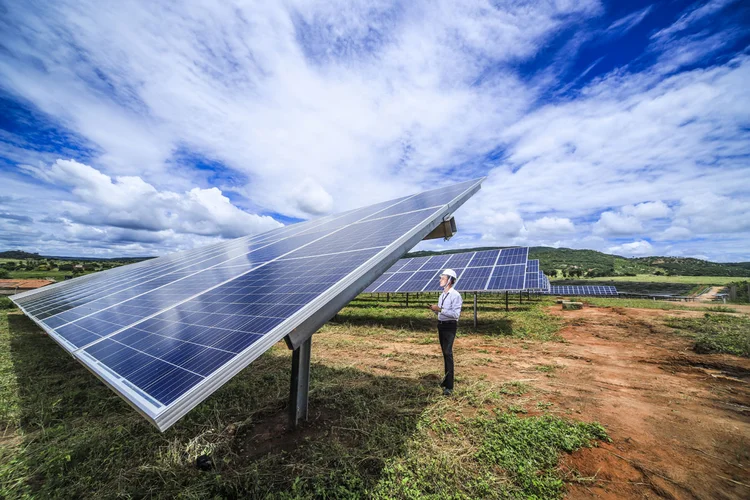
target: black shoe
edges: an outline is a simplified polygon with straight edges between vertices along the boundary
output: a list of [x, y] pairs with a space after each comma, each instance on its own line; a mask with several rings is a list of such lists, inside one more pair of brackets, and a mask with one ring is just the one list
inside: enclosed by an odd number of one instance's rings
[[443, 389], [443, 394], [444, 396], [448, 396], [452, 395], [452, 389], [446, 388]]

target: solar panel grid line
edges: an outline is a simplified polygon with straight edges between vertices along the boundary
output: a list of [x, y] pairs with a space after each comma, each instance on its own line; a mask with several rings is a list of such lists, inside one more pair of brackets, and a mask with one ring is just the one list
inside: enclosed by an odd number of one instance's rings
[[436, 210], [442, 207], [444, 205], [435, 205], [437, 206], [428, 207], [407, 211], [400, 213], [385, 215], [381, 217], [374, 218], [371, 216], [359, 221], [354, 223], [354, 224], [370, 222], [391, 218], [418, 212], [428, 210]]
[[[154, 291], [165, 287], [174, 283], [202, 273], [219, 266], [219, 264], [217, 264], [193, 273], [188, 276], [179, 279], [165, 284], [155, 289], [151, 289], [143, 293], [127, 299], [128, 300], [133, 300], [133, 299], [149, 293], [153, 293]], [[275, 243], [277, 243], [293, 236], [294, 235], [270, 242], [263, 246], [254, 249], [246, 254], [235, 257], [229, 260], [232, 260], [244, 257], [262, 249], [267, 248]], [[324, 235], [319, 238], [308, 243], [309, 244], [313, 243], [318, 240], [322, 239], [331, 234], [334, 234], [336, 231]], [[116, 303], [107, 307], [101, 310], [106, 310], [116, 306], [124, 302], [120, 302]], [[339, 230], [343, 230], [347, 226], [343, 226], [345, 227], [339, 228]], [[95, 314], [101, 311], [97, 311], [90, 314]], [[242, 273], [237, 276], [240, 276], [246, 273]], [[79, 318], [74, 321], [77, 321], [83, 318]], [[143, 283], [138, 284], [133, 286], [138, 286]], [[83, 317], [90, 316], [87, 315]], [[304, 247], [305, 245], [301, 246]], [[249, 272], [250, 270], [246, 271]]]
[[[499, 251], [493, 264], [493, 267], [495, 267], [501, 256], [504, 250], [500, 250], [502, 251]], [[484, 287], [484, 290], [487, 290], [490, 284], [490, 280], [492, 279], [492, 273], [490, 273], [490, 276], [488, 276], [487, 280]]]
[[[99, 288], [97, 288], [97, 283], [94, 283], [92, 287], [81, 287], [73, 288], [72, 290], [67, 292], [66, 297], [70, 296], [77, 298], [82, 295], [94, 293], [109, 283], [105, 281], [98, 282]], [[159, 276], [163, 275], [165, 270], [169, 269], [169, 266], [162, 266], [153, 270], [147, 270], [152, 274], [156, 274]], [[33, 301], [34, 308], [26, 307], [31, 310], [47, 304], [53, 299], [51, 298], [47, 301]], [[127, 275], [128, 279], [140, 278], [139, 283], [143, 283], [144, 274], [135, 273]], [[122, 279], [121, 275], [120, 279]]]
[[[119, 273], [125, 272], [125, 269], [134, 266], [138, 269], [142, 267], [150, 265], [155, 259], [150, 259], [123, 266], [101, 271], [94, 274], [85, 275], [74, 279], [70, 281], [64, 281], [52, 284], [40, 289], [31, 290], [14, 295], [14, 299], [19, 300], [32, 295], [46, 295], [53, 292], [57, 288], [74, 283], [78, 283], [82, 280], [98, 279], [104, 276], [115, 276]], [[177, 255], [205, 250], [205, 246], [200, 249], [187, 250], [180, 252], [176, 252]], [[209, 246], [213, 247], [222, 243], [217, 243]], [[171, 254], [170, 257], [176, 254]]]
[[[163, 313], [169, 310], [179, 306], [199, 296], [209, 292], [219, 287], [251, 272], [261, 268], [275, 261], [267, 261], [269, 262], [264, 262], [255, 267], [215, 285], [189, 297], [179, 301], [166, 308], [157, 311], [149, 315], [137, 322], [125, 325], [119, 329], [105, 335], [98, 339], [80, 347], [80, 349], [85, 349], [101, 341], [112, 337], [125, 330]], [[91, 316], [89, 315], [79, 319], [81, 320]], [[286, 254], [294, 253], [294, 249]], [[112, 306], [104, 310], [111, 309]], [[311, 244], [316, 240], [312, 240]], [[277, 260], [281, 258], [280, 256]]]
[[[184, 268], [171, 270], [167, 272], [169, 268], [164, 269], [158, 269], [146, 277], [142, 275], [129, 276], [133, 284], [127, 287], [127, 282], [109, 290], [113, 292], [99, 297], [101, 299], [114, 294], [137, 287], [156, 280], [160, 280], [168, 279], [167, 276], [172, 275], [179, 275]], [[97, 294], [98, 291], [107, 288], [108, 283], [104, 282], [98, 287], [91, 287], [76, 293], [67, 292], [66, 296], [70, 301], [83, 299]], [[55, 304], [47, 301], [33, 303], [35, 307], [29, 309], [34, 311], [39, 315], [57, 307]], [[54, 316], [60, 313], [56, 313], [51, 316]], [[168, 273], [165, 277], [164, 272]], [[42, 308], [49, 307], [46, 309]]]

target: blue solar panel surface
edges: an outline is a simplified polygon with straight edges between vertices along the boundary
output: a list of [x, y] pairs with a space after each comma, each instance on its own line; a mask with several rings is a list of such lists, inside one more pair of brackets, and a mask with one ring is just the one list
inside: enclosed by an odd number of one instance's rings
[[539, 268], [539, 261], [535, 259], [531, 259], [533, 260], [528, 260], [526, 268], [526, 282], [525, 286], [527, 290], [537, 290], [541, 288]]
[[[255, 235], [110, 270], [15, 296], [11, 299], [54, 338], [163, 431], [259, 355], [338, 294], [356, 294], [356, 290], [346, 290], [387, 257], [392, 259], [405, 240], [426, 235], [431, 226], [464, 202], [477, 189], [482, 180], [475, 180]], [[426, 270], [420, 276], [432, 275], [435, 271]]]
[[447, 268], [455, 270], [458, 278], [455, 288], [460, 291], [515, 291], [525, 289], [528, 247], [493, 250], [401, 259], [363, 291], [368, 292], [425, 292], [440, 291], [439, 276], [441, 271]]
[[617, 296], [618, 294], [616, 287], [612, 286], [551, 286], [549, 294], [558, 295], [587, 296]]

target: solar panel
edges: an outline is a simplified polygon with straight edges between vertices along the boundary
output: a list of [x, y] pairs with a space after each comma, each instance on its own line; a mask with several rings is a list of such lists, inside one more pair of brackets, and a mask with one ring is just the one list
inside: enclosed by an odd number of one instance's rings
[[535, 259], [533, 260], [528, 260], [526, 268], [526, 281], [525, 288], [528, 290], [537, 290], [541, 289], [540, 275], [539, 268], [539, 261]]
[[455, 288], [462, 292], [485, 291], [518, 291], [528, 288], [525, 284], [528, 252], [528, 248], [510, 248], [499, 250], [490, 250], [403, 259], [386, 271], [387, 278], [379, 278], [363, 291], [370, 293], [377, 292], [425, 292], [440, 291], [439, 274], [444, 268], [450, 268], [456, 271], [458, 278]]
[[380, 275], [479, 189], [482, 179], [470, 181], [263, 233], [110, 270], [13, 296], [12, 300], [50, 336], [163, 431], [273, 345], [301, 325], [321, 324], [331, 317], [332, 304], [345, 304], [371, 282], [388, 282], [392, 275], [384, 279]]
[[588, 296], [617, 296], [618, 294], [616, 287], [612, 286], [551, 286], [548, 293], [554, 295]]

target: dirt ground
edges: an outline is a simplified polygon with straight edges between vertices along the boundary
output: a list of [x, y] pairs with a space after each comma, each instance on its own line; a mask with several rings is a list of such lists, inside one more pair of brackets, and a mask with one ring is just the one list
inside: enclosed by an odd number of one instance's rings
[[[727, 355], [700, 355], [691, 350], [691, 341], [663, 324], [665, 316], [701, 316], [702, 312], [690, 311], [586, 307], [581, 310], [561, 311], [557, 305], [549, 311], [564, 318], [567, 326], [561, 332], [564, 342], [511, 342], [499, 344], [480, 336], [462, 336], [455, 343], [456, 375], [469, 379], [481, 378], [497, 382], [520, 380], [530, 385], [549, 404], [547, 410], [579, 420], [600, 422], [607, 430], [613, 442], [596, 448], [580, 450], [564, 459], [563, 468], [572, 480], [567, 498], [750, 498], [750, 359]], [[350, 360], [346, 350], [337, 350], [335, 360], [377, 372], [433, 373], [442, 363], [438, 344], [416, 344], [405, 339], [380, 350], [352, 349]], [[319, 352], [320, 359], [325, 361], [325, 352]], [[337, 332], [338, 341], [347, 341]]]

